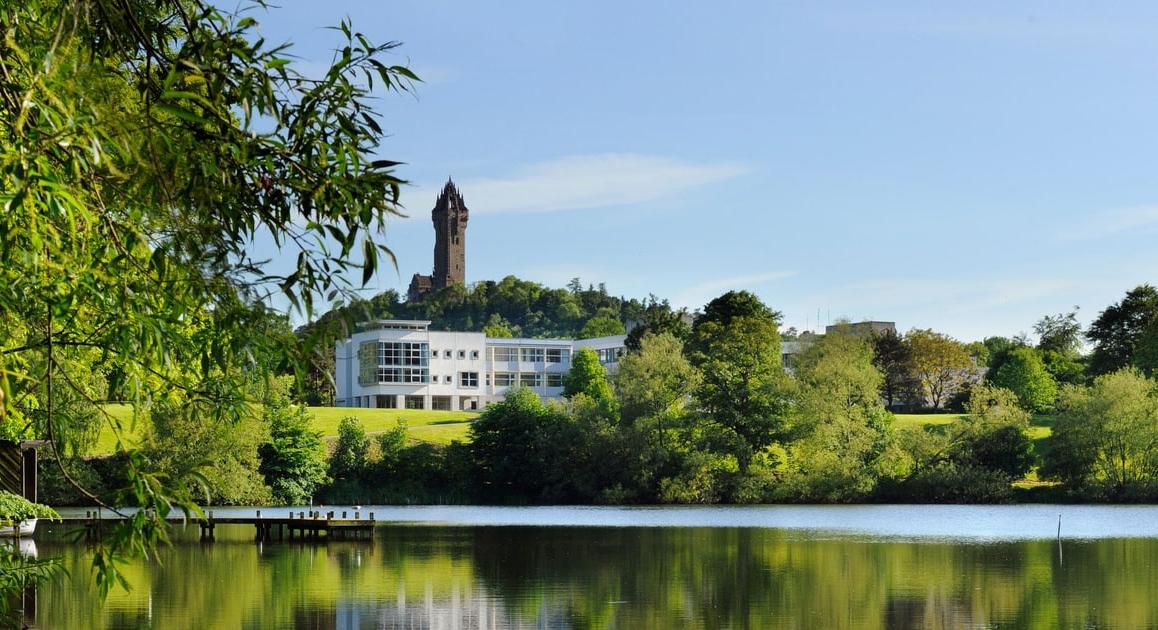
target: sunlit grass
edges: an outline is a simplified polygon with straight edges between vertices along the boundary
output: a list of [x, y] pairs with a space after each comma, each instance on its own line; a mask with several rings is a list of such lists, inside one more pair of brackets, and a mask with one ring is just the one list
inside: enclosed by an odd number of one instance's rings
[[[952, 423], [967, 419], [969, 414], [896, 414], [895, 427], [899, 429], [907, 427], [922, 427], [931, 432], [944, 432]], [[1032, 440], [1035, 459], [1040, 463], [1047, 456], [1050, 446], [1050, 438], [1055, 417], [1051, 415], [1033, 415], [1030, 420], [1030, 425], [1027, 430], [1028, 437]], [[1042, 486], [1054, 486], [1056, 482], [1039, 480], [1036, 465], [1023, 479], [1015, 482], [1014, 486], [1020, 488], [1030, 488]]]
[[465, 435], [465, 428], [473, 418], [477, 417], [478, 412], [461, 412], [403, 409], [382, 409], [335, 407], [311, 407], [310, 412], [313, 418], [312, 426], [326, 437], [336, 437], [338, 433], [338, 426], [342, 418], [349, 417], [357, 418], [368, 433], [380, 433], [394, 428], [401, 420], [407, 425], [412, 437], [419, 439], [418, 433], [439, 434], [437, 428], [456, 427]]
[[908, 427], [929, 426], [948, 425], [966, 418], [968, 414], [933, 414], [895, 414], [895, 427], [899, 429]]
[[[314, 429], [321, 432], [325, 439], [336, 439], [341, 419], [347, 417], [357, 418], [367, 433], [372, 435], [393, 429], [400, 420], [406, 424], [410, 439], [440, 445], [448, 444], [453, 440], [466, 441], [471, 420], [478, 416], [478, 412], [464, 412], [400, 409], [380, 409], [337, 407], [310, 407], [309, 411]], [[147, 417], [140, 417], [132, 427], [132, 410], [129, 405], [111, 404], [104, 408], [122, 423], [122, 436], [130, 446], [138, 446], [147, 428]], [[111, 428], [105, 422], [92, 453], [96, 455], [112, 454], [116, 449], [116, 437]]]

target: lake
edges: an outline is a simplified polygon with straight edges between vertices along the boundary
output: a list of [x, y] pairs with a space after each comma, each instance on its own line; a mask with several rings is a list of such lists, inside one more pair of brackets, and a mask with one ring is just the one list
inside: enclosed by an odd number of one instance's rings
[[[134, 589], [100, 600], [89, 576], [90, 555], [83, 544], [66, 543], [59, 525], [37, 533], [36, 550], [40, 557], [62, 557], [69, 574], [39, 588], [35, 622], [47, 628], [828, 628], [1158, 628], [1158, 508], [1102, 506], [846, 506], [600, 508], [362, 507], [383, 521], [372, 542], [254, 543], [252, 526], [218, 526], [216, 543], [198, 543], [196, 526], [176, 530], [176, 544], [161, 551], [158, 563], [133, 562], [125, 572]], [[217, 516], [253, 511], [217, 509]]]

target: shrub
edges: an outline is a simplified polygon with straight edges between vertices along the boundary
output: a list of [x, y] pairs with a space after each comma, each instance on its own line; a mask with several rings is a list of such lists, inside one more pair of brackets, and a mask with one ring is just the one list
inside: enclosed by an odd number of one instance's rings
[[38, 503], [34, 503], [18, 495], [5, 491], [0, 490], [0, 521], [19, 521], [36, 518], [59, 520], [60, 516], [56, 511], [49, 507]]

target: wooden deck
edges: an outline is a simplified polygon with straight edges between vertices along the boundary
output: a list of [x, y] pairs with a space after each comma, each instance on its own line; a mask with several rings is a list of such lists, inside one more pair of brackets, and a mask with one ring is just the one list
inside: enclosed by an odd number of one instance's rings
[[[262, 510], [256, 510], [254, 516], [240, 516], [216, 517], [213, 511], [207, 511], [205, 519], [186, 519], [180, 516], [168, 517], [168, 522], [192, 522], [199, 525], [201, 541], [214, 541], [216, 525], [251, 525], [255, 527], [255, 541], [266, 542], [277, 540], [318, 540], [328, 538], [355, 538], [372, 540], [375, 523], [374, 512], [363, 513], [358, 510], [303, 511]], [[86, 529], [86, 537], [90, 539], [101, 538], [105, 524], [123, 520], [120, 516], [105, 516], [96, 511], [88, 511], [84, 517], [65, 517], [60, 520], [66, 524], [82, 524]]]

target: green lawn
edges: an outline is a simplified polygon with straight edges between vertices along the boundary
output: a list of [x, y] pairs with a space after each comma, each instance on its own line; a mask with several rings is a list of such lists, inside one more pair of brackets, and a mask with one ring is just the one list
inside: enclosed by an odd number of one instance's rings
[[400, 419], [406, 423], [411, 438], [438, 444], [447, 444], [453, 439], [465, 440], [470, 421], [477, 417], [477, 412], [462, 412], [396, 409], [382, 409], [331, 407], [313, 407], [309, 409], [313, 417], [313, 427], [329, 439], [338, 435], [338, 424], [342, 418], [349, 416], [358, 418], [367, 432], [371, 434], [379, 433], [393, 428]]
[[[945, 426], [966, 418], [968, 414], [895, 414], [895, 428], [901, 428], [921, 426], [925, 427], [936, 427]], [[1037, 444], [1051, 436], [1051, 428], [1055, 418], [1048, 415], [1036, 415], [1031, 417], [1028, 435]]]
[[[943, 431], [951, 423], [967, 418], [967, 414], [896, 414], [896, 428], [913, 427], [925, 427], [929, 430], [935, 432]], [[1032, 441], [1035, 459], [1040, 463], [1046, 455], [1050, 447], [1050, 438], [1055, 417], [1050, 415], [1033, 415], [1027, 433]], [[1014, 485], [1021, 488], [1056, 485], [1056, 482], [1045, 482], [1038, 479], [1036, 465], [1030, 472], [1025, 479], [1017, 481]]]
[[[320, 431], [327, 440], [337, 438], [339, 421], [346, 416], [358, 417], [368, 434], [377, 434], [393, 428], [399, 420], [405, 421], [411, 440], [441, 445], [449, 444], [453, 440], [467, 441], [470, 422], [478, 416], [477, 412], [462, 412], [396, 409], [380, 409], [333, 407], [313, 407], [309, 409], [313, 418], [312, 425], [314, 429]], [[132, 428], [132, 411], [129, 405], [111, 404], [106, 406], [107, 412], [121, 420], [125, 439], [132, 445], [137, 444], [147, 424], [142, 419]], [[115, 450], [116, 438], [106, 424], [99, 435], [94, 454], [108, 454]]]
[[895, 414], [895, 427], [899, 429], [903, 428], [921, 426], [935, 426], [948, 425], [959, 420], [966, 418], [967, 414]]

